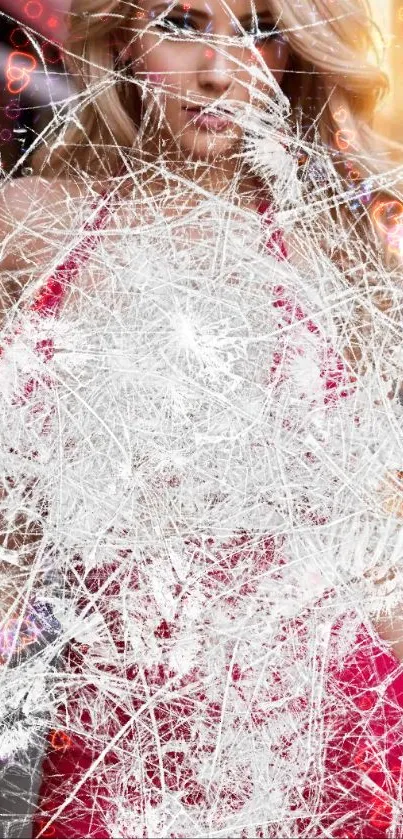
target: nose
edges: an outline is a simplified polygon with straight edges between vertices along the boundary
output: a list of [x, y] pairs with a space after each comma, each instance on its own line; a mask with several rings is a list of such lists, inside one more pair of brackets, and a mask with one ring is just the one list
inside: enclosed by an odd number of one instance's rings
[[218, 95], [226, 94], [233, 84], [235, 65], [233, 59], [232, 61], [224, 47], [219, 47], [203, 46], [198, 75], [200, 88], [206, 93]]

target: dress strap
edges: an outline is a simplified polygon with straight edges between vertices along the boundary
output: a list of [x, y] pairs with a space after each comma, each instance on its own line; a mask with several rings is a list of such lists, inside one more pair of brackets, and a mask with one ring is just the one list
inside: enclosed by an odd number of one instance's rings
[[96, 245], [98, 240], [96, 232], [103, 227], [110, 211], [108, 194], [104, 192], [91, 205], [91, 211], [96, 212], [84, 226], [84, 234], [81, 240], [68, 254], [64, 261], [58, 265], [39, 291], [30, 309], [44, 316], [57, 314], [63, 299], [66, 287], [71, 280], [78, 275], [81, 268], [88, 260], [92, 251]]
[[[91, 211], [96, 214], [84, 225], [84, 235], [80, 242], [72, 249], [63, 262], [58, 265], [42, 287], [30, 307], [32, 311], [44, 316], [52, 314], [57, 314], [62, 302], [66, 287], [71, 280], [77, 276], [80, 270], [87, 261], [98, 240], [96, 233], [103, 227], [110, 213], [109, 194], [104, 191], [91, 205]], [[287, 260], [288, 254], [281, 229], [275, 229], [267, 240], [266, 247], [280, 260]], [[272, 206], [268, 200], [264, 200], [259, 204], [258, 211], [263, 217], [265, 222], [270, 223], [273, 219], [273, 213]]]

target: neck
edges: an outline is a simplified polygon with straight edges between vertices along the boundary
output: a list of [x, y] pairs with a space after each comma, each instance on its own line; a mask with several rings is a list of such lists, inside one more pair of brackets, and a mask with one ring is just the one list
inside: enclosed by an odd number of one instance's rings
[[142, 188], [153, 197], [169, 192], [174, 196], [177, 189], [179, 198], [185, 203], [185, 198], [190, 203], [194, 203], [206, 193], [220, 196], [239, 206], [256, 209], [263, 197], [263, 189], [257, 178], [240, 165], [236, 167], [237, 161], [228, 160], [216, 161], [193, 161], [189, 163], [183, 162], [179, 163], [167, 159], [165, 155], [154, 156], [148, 155], [142, 150], [138, 157], [138, 162], [140, 166], [139, 178]]

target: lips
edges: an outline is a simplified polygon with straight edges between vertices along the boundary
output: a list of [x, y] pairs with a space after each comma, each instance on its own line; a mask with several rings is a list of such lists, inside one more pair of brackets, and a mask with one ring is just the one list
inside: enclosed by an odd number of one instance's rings
[[208, 111], [200, 106], [193, 106], [191, 107], [186, 107], [185, 110], [192, 119], [192, 123], [198, 127], [204, 129], [210, 129], [216, 131], [224, 131], [231, 125], [231, 121], [227, 118]]
[[185, 110], [189, 112], [200, 113], [212, 113], [207, 110], [209, 106], [203, 105], [198, 106], [196, 105], [192, 105], [188, 106], [185, 106]]

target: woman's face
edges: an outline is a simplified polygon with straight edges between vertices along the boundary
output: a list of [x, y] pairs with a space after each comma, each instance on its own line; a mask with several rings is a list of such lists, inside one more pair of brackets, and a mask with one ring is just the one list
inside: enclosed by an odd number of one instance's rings
[[189, 0], [183, 3], [166, 0], [138, 0], [134, 24], [135, 31], [129, 54], [133, 63], [133, 72], [144, 84], [142, 113], [148, 115], [143, 140], [152, 144], [155, 151], [173, 148], [180, 151], [182, 159], [197, 161], [228, 157], [242, 138], [242, 128], [232, 123], [230, 118], [203, 113], [203, 109], [222, 104], [225, 112], [225, 102], [246, 104], [252, 102], [258, 107], [262, 92], [270, 95], [270, 73], [280, 85], [288, 59], [289, 49], [278, 29], [265, 0]]

